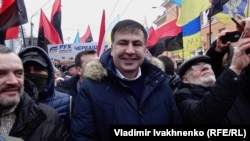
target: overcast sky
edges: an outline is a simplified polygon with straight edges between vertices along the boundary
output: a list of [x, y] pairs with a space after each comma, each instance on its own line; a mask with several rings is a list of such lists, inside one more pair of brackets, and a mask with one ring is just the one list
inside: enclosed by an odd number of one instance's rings
[[[106, 17], [106, 26], [119, 14], [121, 19], [133, 19], [139, 22], [143, 23], [144, 18], [145, 16], [149, 27], [151, 26], [155, 26], [153, 23], [157, 16], [163, 14], [164, 8], [160, 6], [165, 0], [62, 0], [62, 5], [61, 9], [62, 13], [62, 30], [64, 38], [64, 43], [71, 43], [74, 39], [78, 29], [81, 37], [86, 31], [88, 25], [90, 25], [94, 41], [98, 41], [99, 37], [99, 33], [102, 13], [102, 10], [105, 9]], [[48, 19], [50, 20], [52, 6], [55, 0], [24, 0], [25, 2], [27, 13], [28, 13], [29, 23], [25, 24], [24, 27], [26, 30], [25, 32], [27, 36], [31, 35], [30, 25], [31, 19], [34, 24], [33, 32], [33, 36], [37, 38], [40, 16], [40, 10], [38, 9], [43, 9]], [[154, 9], [151, 7], [159, 7]]]

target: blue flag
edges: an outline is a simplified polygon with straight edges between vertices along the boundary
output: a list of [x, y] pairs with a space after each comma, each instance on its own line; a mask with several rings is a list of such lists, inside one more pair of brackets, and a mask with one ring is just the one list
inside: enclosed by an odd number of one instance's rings
[[80, 43], [80, 39], [79, 32], [78, 30], [74, 40], [74, 43]]
[[180, 6], [181, 6], [182, 0], [169, 0], [173, 3], [175, 3]]
[[236, 15], [234, 14], [239, 14], [244, 17], [245, 17], [245, 15], [244, 11], [247, 5], [248, 0], [230, 0], [223, 6], [223, 10], [222, 13], [228, 14], [232, 16]]

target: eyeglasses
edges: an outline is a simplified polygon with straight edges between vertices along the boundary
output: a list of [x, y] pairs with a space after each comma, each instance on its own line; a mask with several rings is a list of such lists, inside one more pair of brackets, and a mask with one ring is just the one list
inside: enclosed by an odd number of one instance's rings
[[211, 69], [212, 68], [210, 64], [204, 63], [205, 64], [201, 63], [197, 63], [199, 64], [192, 65], [191, 68], [193, 70], [200, 70], [205, 67]]

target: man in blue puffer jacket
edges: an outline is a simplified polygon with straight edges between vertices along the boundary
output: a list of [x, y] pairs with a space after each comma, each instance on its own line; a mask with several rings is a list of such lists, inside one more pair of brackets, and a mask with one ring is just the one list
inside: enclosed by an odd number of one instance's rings
[[[19, 55], [24, 65], [25, 77], [25, 91], [27, 91], [31, 96], [34, 99], [42, 103], [44, 103], [56, 109], [61, 117], [65, 123], [68, 128], [70, 123], [71, 96], [68, 94], [57, 91], [54, 87], [54, 70], [53, 65], [48, 55], [47, 54], [41, 47], [31, 46], [32, 47], [27, 47], [19, 52]], [[37, 93], [35, 92], [38, 91]]]

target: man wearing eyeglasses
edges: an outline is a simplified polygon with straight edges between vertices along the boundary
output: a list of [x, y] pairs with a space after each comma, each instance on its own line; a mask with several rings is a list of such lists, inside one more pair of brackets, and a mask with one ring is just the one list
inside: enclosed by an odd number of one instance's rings
[[[193, 58], [194, 62], [190, 62], [195, 64], [192, 64], [194, 65], [188, 64], [185, 65], [190, 65], [190, 69], [188, 66], [185, 67], [187, 68], [182, 67], [181, 68], [180, 73], [179, 73], [182, 77], [183, 82], [186, 83], [190, 83], [200, 85], [204, 87], [209, 87], [214, 84], [216, 80], [215, 77], [214, 73], [212, 69], [211, 64], [209, 64], [209, 58], [206, 56], [199, 56], [195, 58]], [[201, 62], [195, 63], [195, 60], [196, 61], [203, 61]], [[186, 73], [184, 74], [183, 75], [184, 71]], [[186, 72], [185, 69], [187, 69]], [[182, 74], [180, 74], [181, 72]]]
[[249, 120], [245, 121], [244, 119], [237, 115], [241, 112], [249, 113], [250, 111], [239, 111], [242, 107], [247, 105], [241, 105], [239, 100], [241, 88], [242, 87], [241, 74], [242, 70], [249, 65], [250, 61], [250, 57], [245, 53], [245, 49], [250, 48], [250, 43], [246, 42], [244, 39], [240, 39], [238, 46], [235, 51], [233, 57], [231, 65], [223, 71], [217, 79], [217, 81], [213, 70], [211, 64], [209, 56], [203, 55], [196, 56], [190, 59], [183, 62], [178, 71], [178, 74], [182, 81], [178, 88], [174, 94], [177, 105], [182, 115], [184, 124], [239, 124], [248, 123], [249, 125]]

